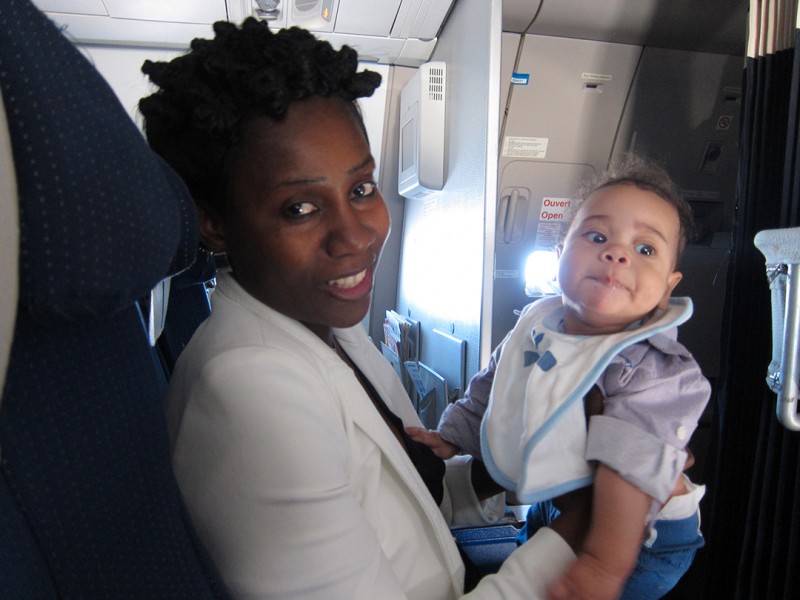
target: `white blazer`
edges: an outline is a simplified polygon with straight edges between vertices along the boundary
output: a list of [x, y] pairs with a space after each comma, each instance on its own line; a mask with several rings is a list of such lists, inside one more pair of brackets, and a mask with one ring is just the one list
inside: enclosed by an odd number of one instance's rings
[[[167, 409], [176, 475], [193, 521], [234, 597], [244, 599], [444, 599], [462, 596], [464, 568], [443, 513], [479, 511], [469, 485], [469, 465], [457, 464], [448, 469], [447, 486], [450, 490], [440, 511], [406, 454], [347, 365], [308, 328], [255, 300], [229, 275], [222, 274], [212, 297], [213, 311], [181, 355], [169, 386]], [[560, 537], [547, 530], [513, 553], [498, 575], [485, 578], [469, 598], [535, 598], [574, 555]], [[420, 423], [394, 370], [358, 327], [334, 331], [338, 341], [405, 425]]]

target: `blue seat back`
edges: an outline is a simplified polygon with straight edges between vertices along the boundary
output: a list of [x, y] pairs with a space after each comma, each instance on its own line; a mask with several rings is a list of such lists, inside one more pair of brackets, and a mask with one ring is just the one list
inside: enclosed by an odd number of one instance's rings
[[14, 333], [0, 406], [0, 598], [152, 598], [179, 599], [226, 598], [226, 591], [191, 527], [171, 469], [163, 406], [164, 375], [147, 340], [138, 303], [157, 282], [190, 266], [198, 243], [195, 208], [181, 182], [148, 147], [102, 77], [28, 0], [1, 0], [0, 5], [0, 91], [6, 112], [18, 190], [20, 227], [19, 296]]
[[167, 375], [171, 374], [178, 357], [188, 343], [197, 328], [212, 313], [207, 287], [215, 277], [216, 270], [212, 256], [202, 252], [191, 268], [172, 278], [164, 328], [157, 342], [157, 347], [162, 358]]

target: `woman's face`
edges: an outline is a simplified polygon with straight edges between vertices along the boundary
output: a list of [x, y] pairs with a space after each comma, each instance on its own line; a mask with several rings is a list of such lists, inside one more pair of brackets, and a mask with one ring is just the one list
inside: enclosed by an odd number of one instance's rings
[[247, 129], [232, 173], [231, 213], [214, 222], [207, 214], [201, 214], [201, 228], [205, 242], [215, 251], [227, 251], [237, 281], [254, 297], [276, 310], [305, 324], [324, 338], [331, 327], [347, 327], [359, 323], [368, 311], [376, 266], [390, 227], [388, 212], [374, 179], [374, 160], [364, 133], [356, 116], [342, 99], [315, 97], [292, 103], [283, 122], [274, 122], [265, 118], [255, 119]]

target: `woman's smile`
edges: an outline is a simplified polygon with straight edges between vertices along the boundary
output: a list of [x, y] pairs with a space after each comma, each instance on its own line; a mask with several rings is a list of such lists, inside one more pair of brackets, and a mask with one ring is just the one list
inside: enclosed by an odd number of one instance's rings
[[365, 269], [354, 275], [344, 277], [326, 282], [330, 292], [334, 296], [342, 300], [354, 300], [367, 296], [371, 293], [373, 281], [373, 268]]

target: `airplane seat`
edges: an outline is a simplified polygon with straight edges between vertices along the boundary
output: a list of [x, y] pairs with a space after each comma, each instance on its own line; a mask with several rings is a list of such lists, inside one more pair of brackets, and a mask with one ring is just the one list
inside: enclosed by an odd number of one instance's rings
[[[159, 373], [137, 303], [161, 280], [186, 268], [194, 261], [198, 242], [195, 206], [181, 181], [148, 147], [106, 83], [82, 55], [29, 0], [4, 0], [0, 5], [0, 97], [7, 117], [0, 130], [7, 129], [10, 153], [0, 168], [15, 175], [19, 220], [17, 303], [0, 302], [0, 337], [10, 314], [14, 333], [7, 353], [7, 336], [0, 338], [0, 374], [4, 374], [0, 410], [0, 598], [152, 598], [179, 599], [228, 598], [226, 589], [191, 525], [172, 472], [163, 406], [163, 373]], [[17, 273], [2, 260], [2, 285], [17, 280]]]
[[[16, 180], [14, 172], [4, 106], [0, 97], [0, 216], [0, 238], [3, 244], [3, 250], [0, 254], [0, 390], [3, 389], [13, 335], [18, 294], [19, 224]], [[0, 485], [0, 565], [0, 588], [6, 597], [21, 598], [31, 597], [38, 598], [55, 597], [55, 591], [50, 582], [44, 557], [36, 551], [35, 539], [22, 514], [15, 506], [11, 490], [6, 485]]]
[[157, 347], [162, 359], [168, 377], [171, 374], [178, 357], [189, 341], [197, 328], [212, 313], [207, 286], [215, 279], [216, 269], [213, 257], [210, 253], [200, 252], [198, 258], [190, 268], [172, 278], [164, 328], [157, 341]]

